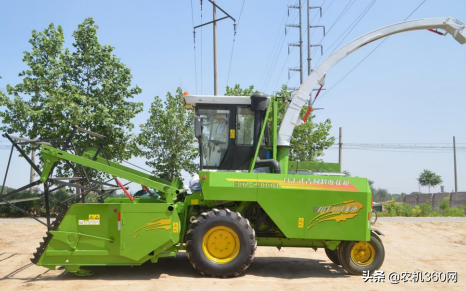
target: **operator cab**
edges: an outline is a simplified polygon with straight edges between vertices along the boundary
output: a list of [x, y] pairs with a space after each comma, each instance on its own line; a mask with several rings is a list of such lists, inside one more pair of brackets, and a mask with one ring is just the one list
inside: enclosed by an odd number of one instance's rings
[[[254, 149], [259, 136], [258, 134], [263, 125], [266, 110], [271, 98], [263, 94], [256, 94], [252, 96], [214, 96], [184, 95], [185, 108], [195, 111], [195, 118], [196, 136], [199, 141], [199, 147], [201, 159], [200, 163], [201, 169], [208, 170], [248, 170], [252, 159], [255, 153]], [[259, 154], [259, 158], [269, 158], [268, 152], [263, 147], [270, 146], [269, 131], [266, 129]], [[255, 133], [257, 136], [255, 141]]]

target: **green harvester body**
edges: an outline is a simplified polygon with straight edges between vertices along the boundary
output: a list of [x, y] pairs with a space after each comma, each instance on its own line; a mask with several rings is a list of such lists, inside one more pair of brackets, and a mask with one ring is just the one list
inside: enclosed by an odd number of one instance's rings
[[[258, 209], [267, 215], [255, 222], [257, 246], [325, 248], [334, 251], [342, 241], [369, 241], [371, 236], [370, 214], [371, 210], [371, 192], [367, 179], [340, 175], [325, 175], [325, 172], [340, 172], [340, 164], [331, 163], [287, 161], [289, 148], [278, 148], [277, 143], [277, 118], [278, 100], [272, 98], [261, 118], [262, 121], [271, 119], [271, 134], [268, 145], [260, 144], [253, 150], [247, 170], [239, 171], [219, 171], [204, 169], [199, 172], [200, 190], [187, 194], [179, 178], [170, 182], [119, 164], [111, 162], [96, 154], [96, 150], [89, 150], [80, 156], [46, 145], [42, 146], [41, 154], [44, 160], [44, 168], [40, 181], [45, 182], [56, 164], [62, 161], [67, 161], [152, 188], [162, 195], [162, 199], [148, 199], [108, 198], [102, 203], [75, 203], [63, 212], [35, 255], [37, 265], [53, 269], [63, 265], [67, 271], [82, 275], [90, 274], [81, 267], [102, 266], [140, 265], [148, 261], [157, 262], [160, 257], [175, 257], [178, 251], [186, 249], [186, 235], [192, 222], [204, 212], [214, 209], [228, 209], [239, 213], [245, 217], [258, 217]], [[280, 162], [281, 173], [255, 173], [255, 162], [262, 149], [269, 149], [273, 157]], [[263, 140], [268, 121], [261, 123], [259, 140]], [[230, 128], [237, 129], [237, 124], [232, 124]], [[234, 141], [235, 133], [228, 137]]]

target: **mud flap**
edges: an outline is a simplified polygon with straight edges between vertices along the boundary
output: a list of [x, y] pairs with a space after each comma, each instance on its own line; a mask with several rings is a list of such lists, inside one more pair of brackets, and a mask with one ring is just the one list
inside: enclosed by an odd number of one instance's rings
[[384, 236], [384, 234], [379, 230], [375, 228], [372, 228], [371, 231], [380, 236]]

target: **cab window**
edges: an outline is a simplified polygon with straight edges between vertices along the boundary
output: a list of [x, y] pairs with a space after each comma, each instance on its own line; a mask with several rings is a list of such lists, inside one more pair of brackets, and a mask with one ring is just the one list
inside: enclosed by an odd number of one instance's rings
[[203, 165], [207, 168], [218, 168], [222, 161], [228, 148], [229, 136], [229, 126], [230, 110], [220, 109], [199, 109], [198, 113], [201, 118], [203, 127], [202, 136], [202, 141]]

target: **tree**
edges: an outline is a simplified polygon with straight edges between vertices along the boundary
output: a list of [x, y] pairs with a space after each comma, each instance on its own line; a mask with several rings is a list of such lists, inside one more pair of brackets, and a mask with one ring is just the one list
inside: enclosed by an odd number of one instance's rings
[[[70, 134], [72, 126], [79, 126], [105, 135], [111, 147], [106, 147], [107, 157], [119, 161], [130, 157], [136, 151], [131, 133], [134, 127], [131, 121], [142, 109], [142, 103], [128, 101], [142, 91], [138, 86], [131, 87], [132, 76], [130, 70], [113, 53], [114, 48], [109, 45], [102, 45], [98, 42], [97, 33], [98, 27], [91, 18], [86, 18], [73, 34], [74, 40], [74, 52], [67, 49], [63, 50], [64, 42], [63, 31], [59, 25], [56, 29], [53, 23], [42, 32], [33, 31], [31, 40], [32, 50], [24, 53], [23, 61], [29, 68], [18, 75], [23, 78], [20, 84], [7, 86], [7, 91], [13, 98], [0, 98], [0, 106], [6, 106], [6, 110], [0, 113], [2, 123], [0, 130], [33, 138], [45, 139], [63, 137]], [[75, 143], [76, 149], [83, 149], [97, 145], [92, 139], [83, 139]], [[67, 168], [58, 168], [60, 174]]]
[[377, 188], [373, 193], [373, 197], [374, 201], [381, 202], [390, 200], [392, 195], [389, 193], [387, 189]]
[[[324, 155], [324, 150], [334, 144], [335, 138], [330, 136], [329, 132], [331, 128], [331, 122], [328, 118], [325, 122], [317, 123], [307, 122], [301, 125], [295, 127], [291, 140], [292, 148], [290, 151], [290, 161], [316, 161], [320, 157]], [[283, 101], [279, 105], [278, 120], [278, 124], [280, 124], [288, 107], [288, 101], [290, 97], [290, 93], [287, 89], [287, 85], [283, 85], [281, 91], [276, 93], [275, 97], [283, 97], [279, 99]], [[251, 95], [254, 91], [254, 85], [242, 90], [238, 84], [233, 88], [227, 87], [226, 95], [247, 96]], [[301, 116], [303, 117], [308, 107], [304, 107], [301, 112]], [[271, 121], [272, 117], [268, 119]]]
[[191, 174], [198, 170], [198, 165], [194, 162], [198, 157], [198, 151], [195, 145], [196, 143], [193, 123], [194, 117], [194, 113], [185, 109], [183, 105], [183, 93], [181, 88], [177, 88], [175, 95], [168, 93], [163, 104], [160, 97], [155, 96], [149, 111], [150, 115], [149, 119], [141, 127], [141, 133], [138, 137], [138, 143], [143, 146], [142, 153], [147, 159], [146, 164], [154, 169], [154, 174], [164, 179], [170, 180], [181, 176], [181, 171], [183, 170]]
[[424, 169], [419, 176], [419, 178], [417, 178], [418, 183], [422, 186], [428, 186], [429, 188], [429, 194], [430, 192], [430, 187], [434, 187], [442, 183], [443, 182], [440, 176], [429, 170], [425, 169]]

